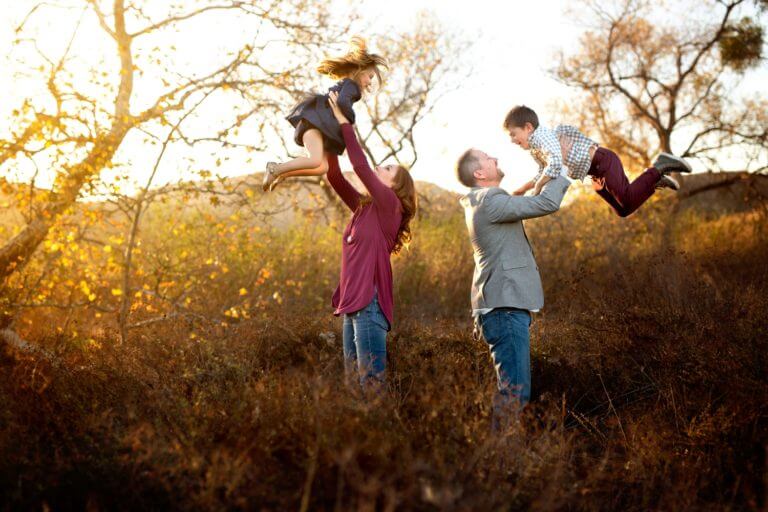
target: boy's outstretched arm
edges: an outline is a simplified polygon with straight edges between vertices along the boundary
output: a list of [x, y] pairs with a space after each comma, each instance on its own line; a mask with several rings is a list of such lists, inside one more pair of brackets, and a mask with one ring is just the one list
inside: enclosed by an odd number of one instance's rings
[[534, 195], [538, 195], [541, 191], [543, 187], [548, 181], [558, 178], [561, 174], [563, 170], [564, 159], [560, 141], [554, 131], [547, 129], [542, 129], [541, 133], [537, 139], [535, 145], [539, 151], [545, 154], [547, 158], [546, 164], [541, 171], [541, 175], [535, 184]]
[[529, 190], [533, 189], [535, 185], [535, 181], [533, 179], [526, 182], [517, 189], [513, 191], [513, 195], [523, 195]]
[[543, 188], [545, 184], [554, 179], [546, 174], [542, 174], [540, 178], [536, 181], [533, 188], [534, 188], [533, 194], [534, 196], [539, 195]]

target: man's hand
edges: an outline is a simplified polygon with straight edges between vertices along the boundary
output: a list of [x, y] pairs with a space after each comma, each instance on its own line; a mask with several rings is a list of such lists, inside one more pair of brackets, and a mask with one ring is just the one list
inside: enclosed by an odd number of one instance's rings
[[552, 178], [546, 175], [542, 175], [534, 184], [532, 196], [536, 196], [540, 194], [545, 184], [552, 180]]
[[573, 140], [569, 137], [560, 137], [559, 140], [561, 149], [561, 153], [563, 162], [565, 162], [569, 153], [573, 146]]

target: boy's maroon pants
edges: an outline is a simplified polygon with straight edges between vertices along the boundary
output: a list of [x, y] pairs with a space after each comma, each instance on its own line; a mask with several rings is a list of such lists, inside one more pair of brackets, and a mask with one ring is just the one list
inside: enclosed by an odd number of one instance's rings
[[599, 146], [595, 152], [588, 175], [598, 178], [603, 178], [605, 182], [605, 187], [597, 192], [604, 200], [610, 204], [619, 216], [625, 217], [631, 214], [641, 206], [655, 191], [656, 184], [661, 177], [661, 173], [655, 168], [649, 168], [630, 184], [626, 176], [621, 161], [615, 153]]

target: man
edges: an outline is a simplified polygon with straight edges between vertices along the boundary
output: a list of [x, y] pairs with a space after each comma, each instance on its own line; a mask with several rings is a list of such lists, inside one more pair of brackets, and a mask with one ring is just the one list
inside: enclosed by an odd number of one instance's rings
[[494, 400], [494, 428], [499, 428], [501, 420], [511, 411], [521, 409], [530, 399], [530, 335], [531, 313], [543, 308], [543, 291], [537, 265], [523, 226], [522, 220], [551, 214], [558, 210], [570, 183], [566, 178], [561, 176], [548, 182], [539, 195], [530, 197], [510, 195], [499, 187], [504, 174], [499, 167], [496, 159], [477, 149], [469, 149], [459, 159], [456, 166], [457, 179], [472, 190], [460, 200], [465, 210], [465, 217], [474, 253], [475, 266], [471, 294], [472, 309], [476, 324], [488, 344], [498, 378], [498, 393]]

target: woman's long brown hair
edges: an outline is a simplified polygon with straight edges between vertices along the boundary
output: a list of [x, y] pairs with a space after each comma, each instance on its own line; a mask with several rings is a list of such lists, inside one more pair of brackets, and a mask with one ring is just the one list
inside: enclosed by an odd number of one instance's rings
[[392, 189], [399, 199], [402, 207], [402, 217], [395, 244], [392, 250], [392, 254], [398, 254], [403, 247], [407, 247], [410, 243], [412, 238], [410, 223], [415, 215], [417, 208], [417, 198], [415, 184], [408, 169], [399, 165], [399, 170], [396, 176]]
[[[398, 254], [404, 246], [407, 248], [412, 239], [410, 224], [415, 215], [417, 208], [417, 196], [414, 182], [408, 169], [401, 165], [397, 165], [398, 171], [393, 184], [392, 189], [400, 201], [402, 210], [402, 218], [391, 254]], [[366, 194], [361, 198], [360, 205], [363, 206], [372, 203], [372, 198]]]

